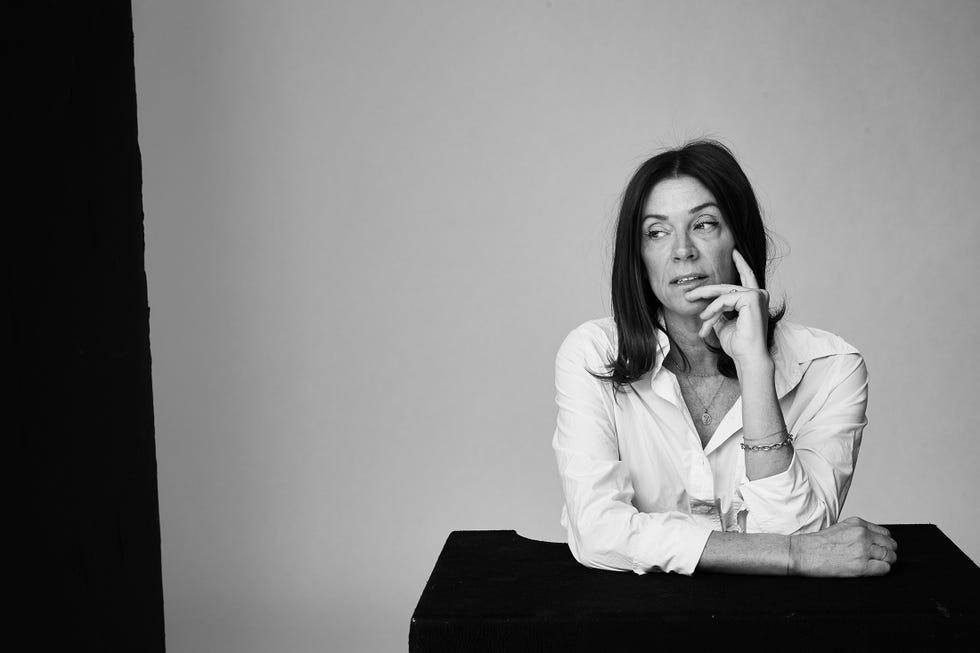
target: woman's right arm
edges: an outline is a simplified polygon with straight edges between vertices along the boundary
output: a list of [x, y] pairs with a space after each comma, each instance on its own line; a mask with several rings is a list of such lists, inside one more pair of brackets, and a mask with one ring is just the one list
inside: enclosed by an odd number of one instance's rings
[[607, 570], [632, 571], [638, 574], [660, 571], [692, 575], [712, 530], [688, 513], [679, 511], [641, 512], [633, 505], [634, 489], [627, 464], [621, 460], [615, 421], [615, 400], [607, 384], [590, 375], [586, 369], [602, 371], [611, 343], [596, 325], [583, 325], [569, 334], [558, 351], [555, 370], [556, 398], [558, 413], [555, 433], [552, 441], [565, 501], [563, 523], [567, 528], [569, 550], [585, 566]]
[[773, 575], [790, 575], [828, 577], [878, 576], [887, 574], [897, 558], [897, 544], [886, 528], [855, 517], [850, 517], [834, 525], [815, 533], [788, 535], [756, 533], [714, 532], [710, 535], [697, 567], [696, 572]]

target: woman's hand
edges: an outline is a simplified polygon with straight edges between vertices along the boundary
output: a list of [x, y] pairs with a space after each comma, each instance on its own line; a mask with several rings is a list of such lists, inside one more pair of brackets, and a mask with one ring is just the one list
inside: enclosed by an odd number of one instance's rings
[[[698, 334], [703, 338], [713, 329], [723, 350], [736, 361], [743, 363], [770, 359], [767, 343], [769, 292], [760, 288], [750, 266], [737, 250], [733, 250], [733, 260], [740, 276], [741, 286], [730, 284], [714, 284], [701, 286], [684, 294], [689, 301], [715, 298], [698, 316], [704, 321]], [[737, 311], [737, 318], [729, 319], [724, 313]]]
[[887, 574], [897, 559], [897, 544], [886, 528], [855, 517], [849, 517], [841, 522], [815, 533], [792, 535], [792, 554], [790, 566], [790, 575], [825, 577], [879, 576]]

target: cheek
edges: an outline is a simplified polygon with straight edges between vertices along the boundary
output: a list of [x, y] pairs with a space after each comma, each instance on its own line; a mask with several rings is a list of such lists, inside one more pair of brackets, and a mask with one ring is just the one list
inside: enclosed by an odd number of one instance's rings
[[720, 253], [719, 270], [729, 283], [737, 284], [739, 281], [739, 276], [732, 256], [734, 251], [734, 242], [722, 248]]
[[652, 286], [656, 288], [663, 287], [661, 286], [665, 285], [666, 280], [660, 268], [655, 267], [651, 268], [648, 267], [648, 275]]
[[653, 285], [661, 285], [663, 281], [663, 274], [664, 266], [662, 261], [652, 252], [648, 250], [642, 256], [646, 272]]
[[725, 272], [729, 283], [738, 284], [740, 280], [737, 269], [733, 262], [730, 258], [727, 263]]

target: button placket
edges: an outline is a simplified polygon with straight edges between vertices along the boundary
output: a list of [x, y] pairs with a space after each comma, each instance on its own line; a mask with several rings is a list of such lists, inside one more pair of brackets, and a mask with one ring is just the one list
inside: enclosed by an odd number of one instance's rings
[[693, 469], [695, 477], [693, 483], [697, 490], [697, 495], [703, 497], [714, 497], [714, 477], [709, 463], [704, 455], [698, 452], [697, 462]]

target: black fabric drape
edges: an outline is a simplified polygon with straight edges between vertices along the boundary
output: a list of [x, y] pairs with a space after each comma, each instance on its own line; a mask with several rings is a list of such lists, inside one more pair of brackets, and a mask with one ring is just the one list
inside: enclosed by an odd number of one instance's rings
[[164, 651], [160, 537], [152, 400], [140, 161], [137, 134], [132, 16], [129, 2], [27, 3], [4, 21], [8, 91], [12, 113], [6, 126], [9, 213], [4, 221], [2, 247], [6, 290], [3, 295], [4, 366], [10, 386], [3, 428], [8, 443], [9, 515], [13, 515], [15, 628], [31, 650]]
[[974, 650], [980, 622], [980, 569], [934, 525], [886, 524], [899, 546], [898, 561], [886, 576], [845, 579], [696, 573], [691, 576], [587, 569], [573, 558], [567, 544], [531, 540], [511, 531], [453, 531], [447, 539], [412, 616], [409, 633], [409, 652], [448, 651], [776, 651], [951, 651]]

